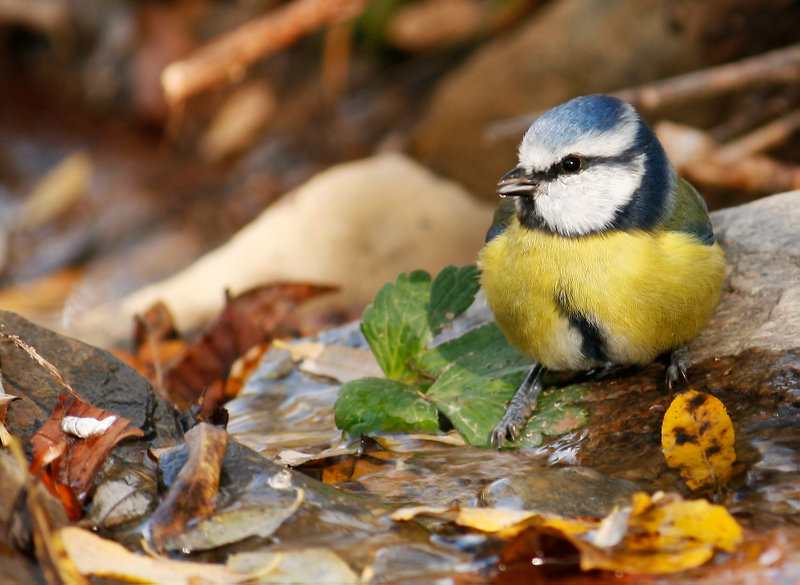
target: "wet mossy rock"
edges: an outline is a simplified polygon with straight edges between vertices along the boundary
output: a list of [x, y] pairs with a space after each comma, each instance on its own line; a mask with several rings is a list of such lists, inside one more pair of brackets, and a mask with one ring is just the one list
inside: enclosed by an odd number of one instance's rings
[[[171, 410], [143, 377], [108, 352], [60, 335], [48, 329], [38, 326], [11, 312], [0, 311], [0, 331], [10, 335], [16, 335], [55, 367], [67, 382], [89, 403], [131, 420], [131, 424], [142, 429], [148, 439], [178, 439], [178, 432]], [[5, 392], [18, 397], [8, 408], [6, 426], [24, 445], [28, 445], [32, 436], [50, 417], [59, 395], [64, 389], [50, 374], [24, 351], [10, 341], [1, 341], [0, 346], [0, 364]]]

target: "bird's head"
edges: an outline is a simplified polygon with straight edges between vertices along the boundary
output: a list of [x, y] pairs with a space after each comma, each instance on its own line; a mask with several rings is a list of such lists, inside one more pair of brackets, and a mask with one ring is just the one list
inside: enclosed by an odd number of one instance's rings
[[676, 175], [653, 131], [630, 104], [616, 98], [602, 95], [589, 95], [571, 100], [554, 108], [538, 118], [525, 134], [519, 150], [519, 165], [500, 180], [497, 192], [502, 196], [515, 196], [517, 213], [522, 226], [547, 230], [567, 236], [578, 236], [612, 230], [651, 229], [658, 224], [668, 205], [669, 194], [676, 188]]

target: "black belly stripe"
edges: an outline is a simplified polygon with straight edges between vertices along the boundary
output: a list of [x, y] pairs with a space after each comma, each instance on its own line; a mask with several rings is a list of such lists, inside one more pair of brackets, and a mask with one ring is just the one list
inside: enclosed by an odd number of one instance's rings
[[607, 362], [608, 360], [606, 345], [600, 330], [597, 324], [591, 321], [581, 313], [573, 309], [566, 294], [562, 291], [555, 301], [560, 311], [569, 321], [571, 326], [578, 330], [582, 337], [581, 348], [581, 353], [584, 357], [600, 362]]
[[579, 331], [582, 337], [581, 352], [585, 357], [601, 362], [608, 361], [605, 343], [598, 326], [590, 321], [580, 314], [571, 314], [567, 316], [571, 325]]

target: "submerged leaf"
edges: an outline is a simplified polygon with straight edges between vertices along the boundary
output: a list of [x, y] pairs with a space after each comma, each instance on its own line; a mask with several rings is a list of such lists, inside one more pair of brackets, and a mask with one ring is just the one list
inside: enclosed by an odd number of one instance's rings
[[720, 486], [731, 478], [736, 455], [734, 448], [735, 435], [732, 423], [722, 402], [711, 395], [694, 391], [689, 391], [676, 397], [666, 412], [662, 427], [662, 447], [668, 466], [678, 469], [690, 488], [695, 490]]
[[437, 411], [433, 404], [424, 398], [420, 391], [413, 386], [396, 381], [378, 378], [363, 378], [345, 384], [341, 387], [335, 406], [335, 421], [337, 426], [350, 436], [373, 433], [410, 432], [436, 433], [439, 429]]
[[581, 550], [581, 568], [585, 570], [596, 569], [642, 574], [666, 574], [697, 567], [711, 559], [716, 549], [731, 553], [742, 540], [742, 529], [724, 507], [712, 504], [704, 500], [684, 500], [678, 495], [659, 492], [651, 497], [644, 493], [635, 494], [632, 501], [632, 508], [627, 531], [620, 544], [614, 547], [597, 547], [580, 538], [569, 538]]
[[250, 572], [258, 576], [258, 583], [262, 585], [273, 583], [299, 585], [358, 585], [364, 582], [341, 557], [331, 550], [320, 548], [305, 548], [295, 551], [265, 552], [250, 552], [234, 554], [228, 557], [226, 565], [229, 569]]
[[265, 538], [272, 535], [287, 519], [291, 518], [304, 502], [305, 490], [297, 489], [295, 502], [289, 506], [279, 505], [283, 502], [267, 502], [261, 506], [249, 506], [236, 508], [216, 513], [211, 517], [193, 525], [185, 531], [174, 534], [163, 544], [166, 550], [201, 551], [213, 549], [254, 537]]
[[580, 563], [583, 570], [599, 569], [632, 574], [666, 574], [697, 567], [710, 559], [716, 549], [732, 553], [742, 541], [742, 529], [724, 507], [701, 500], [684, 500], [678, 495], [659, 492], [652, 496], [640, 492], [633, 495], [630, 506], [614, 509], [605, 519], [570, 518], [551, 513], [491, 508], [445, 508], [422, 506], [400, 509], [389, 516], [396, 521], [408, 521], [420, 515], [430, 516], [484, 532], [497, 533], [503, 538], [512, 539], [511, 548], [524, 546], [514, 538], [533, 539], [537, 544], [541, 542], [542, 530], [550, 537], [558, 535], [576, 547], [580, 553]]

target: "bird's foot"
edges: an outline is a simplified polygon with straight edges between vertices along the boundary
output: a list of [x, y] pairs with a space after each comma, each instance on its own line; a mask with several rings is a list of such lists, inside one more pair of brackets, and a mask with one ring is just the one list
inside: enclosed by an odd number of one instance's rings
[[508, 404], [505, 414], [494, 428], [490, 440], [493, 447], [501, 449], [506, 440], [510, 436], [512, 440], [517, 438], [524, 427], [537, 404], [538, 396], [542, 389], [541, 379], [544, 368], [539, 364], [535, 364], [525, 380]]
[[671, 391], [674, 383], [681, 377], [688, 380], [687, 375], [687, 369], [691, 366], [691, 362], [688, 347], [683, 346], [671, 352], [670, 357], [670, 363], [666, 371], [666, 382], [667, 388]]

